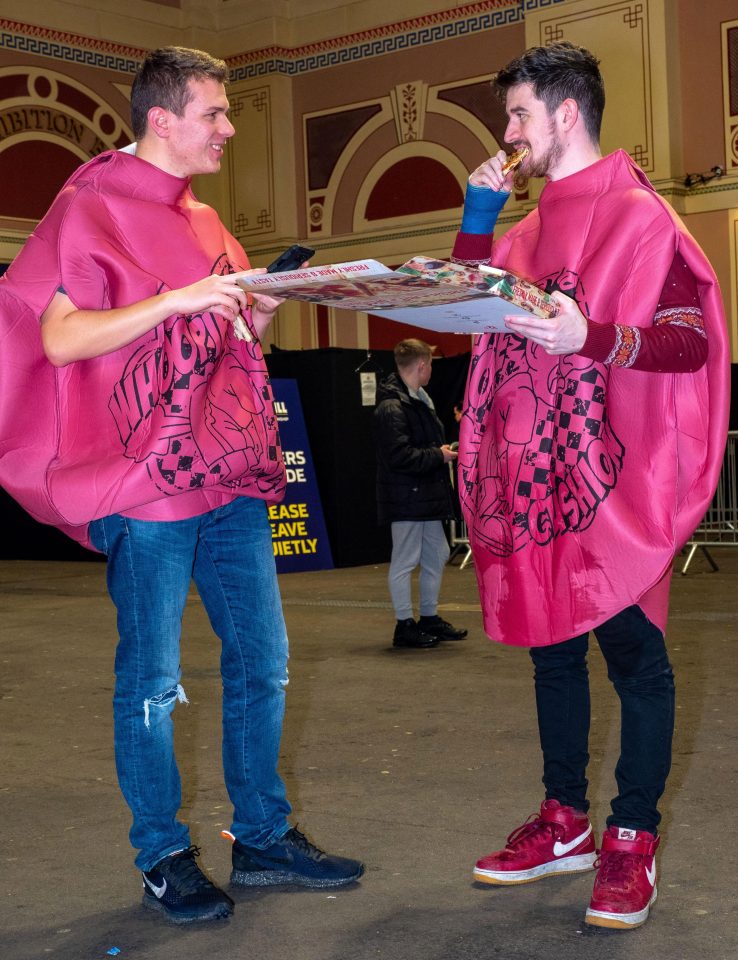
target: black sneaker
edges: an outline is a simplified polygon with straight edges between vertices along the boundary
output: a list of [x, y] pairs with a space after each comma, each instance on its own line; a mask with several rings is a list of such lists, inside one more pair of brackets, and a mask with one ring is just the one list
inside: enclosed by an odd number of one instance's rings
[[440, 641], [453, 641], [460, 640], [466, 637], [468, 632], [466, 629], [457, 629], [447, 621], [437, 615], [432, 616], [420, 616], [418, 623], [418, 627], [423, 633], [428, 634]]
[[439, 639], [424, 631], [414, 619], [410, 618], [405, 620], [398, 620], [395, 628], [393, 640], [393, 647], [416, 648], [431, 648], [438, 645]]
[[247, 847], [234, 838], [232, 853], [233, 870], [231, 874], [231, 884], [239, 886], [267, 886], [283, 884], [294, 884], [315, 888], [339, 887], [359, 879], [364, 871], [364, 865], [356, 860], [328, 855], [314, 845], [296, 829], [292, 827], [279, 842], [263, 850]]
[[171, 854], [163, 859], [150, 870], [142, 873], [144, 891], [143, 906], [164, 913], [172, 922], [181, 924], [229, 917], [233, 912], [233, 900], [206, 877], [194, 860], [200, 854], [199, 847], [191, 846], [187, 849]]

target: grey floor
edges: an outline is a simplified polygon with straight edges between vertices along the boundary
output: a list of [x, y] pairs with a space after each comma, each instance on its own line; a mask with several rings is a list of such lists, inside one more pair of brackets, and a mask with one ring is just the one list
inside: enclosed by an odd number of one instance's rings
[[[715, 551], [721, 570], [713, 574], [699, 555], [687, 577], [675, 577], [669, 637], [678, 683], [678, 720], [673, 771], [663, 805], [659, 900], [646, 927], [627, 933], [593, 930], [581, 924], [593, 880], [589, 874], [504, 889], [474, 885], [470, 873], [474, 860], [503, 844], [506, 834], [539, 806], [541, 787], [528, 654], [492, 644], [482, 634], [473, 570], [447, 569], [442, 613], [471, 632], [467, 641], [421, 652], [389, 650], [392, 620], [384, 566], [286, 576], [281, 579], [293, 657], [281, 765], [300, 828], [332, 852], [364, 858], [368, 870], [360, 885], [328, 893], [292, 889], [233, 893], [238, 905], [232, 921], [177, 929], [140, 906], [140, 882], [127, 841], [128, 816], [117, 789], [111, 747], [111, 695], [116, 623], [105, 591], [103, 563], [0, 562], [0, 727], [2, 766], [0, 786], [0, 955], [3, 960], [106, 958], [116, 946], [120, 960], [255, 958], [262, 960], [395, 960], [630, 958], [637, 960], [733, 960], [738, 954], [738, 925], [734, 881], [738, 826], [736, 814], [736, 624], [738, 620], [738, 551]], [[186, 614], [182, 677], [191, 704], [176, 709], [178, 752], [185, 788], [184, 813], [214, 880], [227, 884], [230, 849], [218, 832], [229, 824], [229, 809], [220, 771], [218, 649], [195, 594]], [[596, 650], [591, 657], [594, 708], [591, 773], [592, 814], [599, 832], [607, 814], [618, 744], [617, 705]]]

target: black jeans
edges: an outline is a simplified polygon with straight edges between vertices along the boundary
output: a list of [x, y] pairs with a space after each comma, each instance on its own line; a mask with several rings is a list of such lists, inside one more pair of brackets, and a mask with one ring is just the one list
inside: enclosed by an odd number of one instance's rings
[[[618, 793], [612, 802], [612, 813], [606, 824], [656, 833], [660, 817], [657, 808], [670, 769], [675, 703], [674, 680], [662, 632], [646, 618], [639, 606], [633, 605], [593, 630], [605, 659], [609, 676], [621, 702], [621, 750], [615, 773]], [[590, 696], [587, 664], [588, 638], [586, 634], [558, 644], [530, 649], [534, 670], [540, 741], [543, 753], [545, 796], [584, 811], [588, 810], [586, 768], [589, 757]]]

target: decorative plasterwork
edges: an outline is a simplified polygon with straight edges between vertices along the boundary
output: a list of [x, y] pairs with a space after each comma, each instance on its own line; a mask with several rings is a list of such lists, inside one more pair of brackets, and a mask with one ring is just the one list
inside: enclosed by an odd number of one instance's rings
[[353, 231], [357, 233], [393, 225], [414, 224], [424, 221], [436, 221], [444, 218], [436, 211], [424, 214], [415, 213], [407, 217], [395, 216], [390, 219], [381, 221], [368, 221], [364, 214], [371, 193], [382, 175], [402, 159], [420, 155], [438, 160], [440, 164], [450, 171], [459, 184], [459, 192], [462, 197], [468, 174], [468, 170], [451, 150], [438, 144], [424, 142], [422, 145], [411, 143], [401, 144], [383, 155], [372, 167], [357, 193], [354, 208]]
[[127, 46], [72, 33], [66, 33], [37, 26], [4, 19], [0, 19], [0, 49], [13, 50], [59, 60], [133, 74], [146, 53], [143, 49]]
[[[410, 227], [427, 229], [445, 219], [455, 228], [458, 216], [435, 210], [379, 221], [366, 219], [366, 204], [380, 178], [396, 164], [413, 157], [429, 158], [444, 166], [458, 182], [462, 197], [469, 168], [499, 150], [506, 123], [504, 110], [498, 111], [493, 103], [493, 93], [489, 88], [491, 74], [435, 86], [419, 80], [402, 82], [380, 99], [344, 104], [338, 109], [303, 115], [308, 233], [311, 243], [339, 234], [371, 232], [388, 228], [391, 222], [398, 230]], [[332, 140], [343, 143], [316, 179], [312, 158], [320, 152], [322, 140], [319, 133], [325, 130], [332, 130]], [[527, 186], [516, 187], [516, 201], [527, 201]], [[515, 203], [510, 217], [514, 220], [520, 217], [520, 207]], [[487, 96], [492, 107], [488, 109], [476, 100]], [[346, 136], [341, 135], [342, 124], [346, 129]], [[328, 159], [324, 149], [321, 157]]]
[[399, 144], [423, 139], [423, 132], [428, 91], [428, 85], [421, 81], [415, 81], [397, 85], [390, 95]]
[[0, 69], [0, 93], [4, 80], [15, 87], [22, 83], [26, 92], [0, 98], [0, 152], [24, 140], [58, 142], [84, 161], [105, 150], [119, 147], [132, 140], [130, 127], [96, 91], [65, 75], [48, 69], [14, 66]]
[[[480, 0], [456, 6], [452, 9], [400, 21], [318, 42], [290, 47], [276, 45], [245, 52], [226, 58], [234, 82], [259, 78], [272, 74], [294, 76], [343, 64], [356, 62], [523, 22], [529, 14], [564, 2], [564, 0]], [[126, 73], [134, 73], [147, 50], [0, 18], [0, 47]]]
[[531, 11], [543, 9], [565, 1], [563, 0], [481, 0], [481, 2], [464, 4], [449, 10], [385, 25], [368, 30], [294, 48], [275, 46], [250, 51], [230, 59], [235, 79], [278, 73], [295, 75], [362, 60], [522, 22]]
[[273, 161], [271, 91], [268, 86], [260, 86], [232, 94], [230, 98], [230, 118], [238, 132], [232, 142], [228, 156], [228, 171], [230, 183], [231, 222], [234, 234], [239, 241], [248, 246], [247, 239], [254, 235], [261, 237], [275, 230], [274, 187], [274, 165]]
[[[548, 45], [553, 42], [566, 40], [598, 52], [607, 93], [607, 102], [602, 133], [603, 152], [609, 152], [617, 147], [626, 149], [643, 170], [651, 174], [657, 172], [657, 161], [667, 160], [668, 144], [666, 128], [658, 130], [662, 141], [656, 142], [654, 127], [654, 99], [659, 103], [659, 116], [668, 116], [665, 86], [659, 81], [663, 72], [664, 55], [662, 39], [653, 32], [650, 0], [581, 0], [564, 4], [559, 8], [533, 15], [527, 23], [526, 41], [530, 44]], [[661, 152], [657, 159], [657, 146]]]
[[[389, 96], [383, 102], [363, 102], [347, 105], [343, 111], [322, 111], [303, 117], [303, 134], [305, 146], [305, 181], [308, 186], [307, 195], [307, 213], [310, 237], [315, 237], [332, 232], [333, 209], [338, 187], [350, 161], [373, 134], [393, 118]], [[363, 108], [373, 108], [364, 110], [366, 120], [352, 133], [341, 153], [336, 156], [334, 166], [330, 171], [326, 171], [327, 177], [326, 183], [317, 189], [310, 189], [310, 171], [309, 160], [311, 149], [310, 137], [311, 133], [311, 120], [345, 113], [348, 118]]]
[[730, 247], [730, 265], [731, 269], [730, 284], [730, 302], [726, 302], [726, 309], [730, 331], [732, 348], [732, 355], [734, 363], [738, 361], [738, 209], [729, 212], [733, 215], [729, 237]]
[[738, 173], [738, 20], [722, 24], [722, 39], [723, 85], [725, 128], [726, 168], [728, 173]]

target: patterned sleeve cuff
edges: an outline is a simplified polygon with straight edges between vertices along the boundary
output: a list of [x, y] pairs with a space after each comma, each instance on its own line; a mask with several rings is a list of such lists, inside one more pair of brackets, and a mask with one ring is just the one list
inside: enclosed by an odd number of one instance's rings
[[700, 307], [688, 307], [680, 306], [661, 309], [655, 314], [654, 325], [659, 326], [666, 324], [692, 330], [706, 339], [702, 311]]
[[637, 360], [641, 347], [641, 332], [638, 327], [615, 324], [615, 343], [604, 364], [620, 367], [631, 367]]
[[597, 324], [589, 319], [587, 337], [584, 345], [578, 352], [582, 355], [598, 362], [615, 366], [630, 367], [636, 362], [641, 346], [641, 331], [636, 327], [614, 324]]

